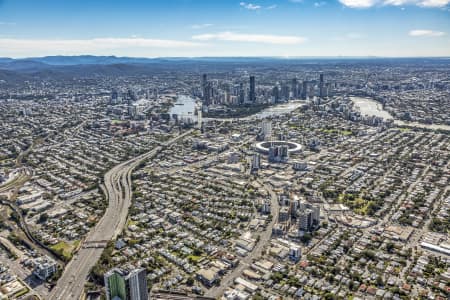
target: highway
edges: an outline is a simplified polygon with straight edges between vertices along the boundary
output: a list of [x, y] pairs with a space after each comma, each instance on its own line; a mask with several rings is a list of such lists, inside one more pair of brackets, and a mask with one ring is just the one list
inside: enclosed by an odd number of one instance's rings
[[29, 229], [21, 210], [14, 202], [11, 202], [0, 200], [0, 204], [9, 206], [13, 211], [17, 214], [18, 218], [17, 224], [24, 234], [27, 237], [22, 239], [26, 242], [28, 242], [31, 244], [40, 252], [52, 258], [60, 265], [64, 265], [64, 262], [51, 251], [51, 249], [42, 243], [42, 242], [35, 238]]
[[272, 229], [278, 218], [279, 209], [278, 196], [272, 189], [269, 185], [258, 181], [264, 188], [269, 194], [271, 198], [271, 211], [272, 219], [263, 232], [260, 234], [259, 239], [252, 251], [245, 257], [240, 260], [238, 266], [222, 278], [218, 287], [214, 286], [205, 293], [205, 296], [214, 298], [218, 298], [222, 296], [226, 289], [233, 284], [234, 279], [242, 275], [243, 271], [249, 267], [253, 260], [258, 258], [261, 256], [264, 249], [269, 243], [271, 238], [272, 233]]
[[22, 162], [23, 158], [27, 156], [39, 142], [39, 140], [34, 140], [32, 144], [24, 151], [20, 152], [15, 161], [16, 167], [17, 165], [17, 170], [16, 170], [18, 174], [14, 178], [0, 186], [0, 193], [5, 193], [12, 189], [22, 186], [33, 174], [32, 169], [27, 167], [22, 167]]
[[194, 131], [190, 130], [174, 138], [146, 153], [122, 163], [114, 167], [105, 174], [104, 179], [104, 186], [103, 190], [106, 191], [106, 198], [108, 202], [108, 206], [103, 216], [97, 224], [88, 234], [79, 250], [67, 265], [63, 273], [50, 295], [48, 299], [62, 300], [79, 299], [83, 292], [86, 279], [90, 272], [91, 268], [95, 265], [109, 241], [115, 239], [121, 232], [125, 226], [132, 197], [131, 172], [142, 162], [151, 158], [164, 148], [174, 143]]
[[17, 171], [17, 175], [12, 179], [0, 186], [0, 193], [4, 193], [21, 186], [31, 177], [32, 173], [31, 169], [22, 167]]

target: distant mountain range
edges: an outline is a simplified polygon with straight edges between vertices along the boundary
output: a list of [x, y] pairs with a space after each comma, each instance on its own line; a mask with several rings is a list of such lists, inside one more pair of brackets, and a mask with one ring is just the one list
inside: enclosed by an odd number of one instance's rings
[[95, 56], [86, 55], [82, 56], [55, 56], [37, 57], [17, 59], [5, 58], [0, 58], [0, 69], [6, 70], [23, 71], [35, 71], [45, 69], [50, 69], [56, 67], [87, 65], [102, 65], [125, 64], [146, 64], [151, 62], [151, 59], [132, 58], [109, 56]]
[[160, 58], [142, 58], [107, 56], [82, 55], [80, 56], [54, 56], [23, 58], [18, 59], [6, 58], [0, 58], [0, 83], [13, 84], [29, 80], [56, 79], [70, 79], [82, 77], [123, 76], [137, 76], [155, 74], [162, 72], [170, 72], [185, 71], [199, 73], [228, 71], [245, 67], [250, 71], [256, 69], [267, 69], [281, 67], [285, 68], [306, 65], [320, 69], [325, 65], [337, 65], [341, 66], [353, 64], [370, 65], [380, 65], [391, 66], [396, 64], [421, 65], [446, 65], [450, 64], [450, 58], [392, 58], [370, 57], [291, 57], [287, 58], [281, 57], [198, 57], [194, 58], [182, 57]]
[[193, 58], [183, 57], [157, 58], [145, 58], [127, 57], [105, 56], [81, 55], [79, 56], [55, 56], [35, 57], [15, 59], [9, 58], [0, 58], [0, 69], [13, 70], [21, 70], [45, 68], [49, 66], [64, 66], [87, 65], [102, 65], [125, 64], [146, 64], [183, 62], [186, 63], [200, 62], [213, 63], [256, 63], [279, 62], [283, 61], [292, 62], [322, 62], [351, 61], [356, 60], [358, 61], [377, 60], [375, 61], [386, 60], [414, 61], [421, 60], [431, 61], [449, 58], [393, 58], [371, 57], [291, 57], [287, 58], [281, 57], [197, 57]]

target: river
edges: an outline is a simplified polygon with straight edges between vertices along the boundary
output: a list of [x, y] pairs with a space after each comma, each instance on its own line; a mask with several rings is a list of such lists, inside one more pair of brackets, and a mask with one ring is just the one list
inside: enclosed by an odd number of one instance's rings
[[393, 120], [394, 124], [400, 126], [407, 126], [427, 129], [438, 130], [443, 130], [450, 131], [450, 125], [429, 124], [425, 124], [416, 122], [408, 122], [400, 120], [394, 118], [390, 113], [383, 109], [382, 104], [374, 100], [368, 98], [354, 97], [350, 97], [351, 100], [357, 108], [358, 108], [362, 115], [370, 115], [380, 117], [386, 120]]
[[[252, 115], [245, 117], [239, 118], [237, 119], [246, 120], [254, 118], [262, 119], [264, 118], [286, 114], [291, 112], [303, 105], [306, 102], [297, 100], [285, 103], [274, 105], [267, 108], [259, 112]], [[184, 95], [179, 95], [173, 107], [171, 107], [168, 113], [171, 115], [176, 114], [182, 117], [189, 117], [196, 121], [197, 117], [195, 111], [197, 105], [196, 101], [192, 97]], [[219, 120], [236, 120], [236, 118], [213, 118]], [[204, 118], [203, 121], [212, 120], [212, 118]]]
[[175, 114], [184, 117], [189, 117], [195, 119], [198, 117], [195, 114], [195, 110], [197, 106], [195, 99], [191, 97], [184, 95], [179, 95], [173, 107], [171, 107], [168, 113], [171, 115]]
[[265, 118], [273, 116], [277, 116], [289, 113], [302, 106], [306, 102], [298, 101], [289, 101], [289, 102], [268, 107], [260, 112], [250, 116], [248, 117], [250, 118], [254, 117], [255, 118]]

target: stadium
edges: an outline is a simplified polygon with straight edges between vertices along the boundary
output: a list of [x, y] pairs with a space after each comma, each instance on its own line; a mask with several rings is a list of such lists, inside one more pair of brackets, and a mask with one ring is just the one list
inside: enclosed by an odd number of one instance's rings
[[286, 146], [288, 147], [288, 151], [290, 154], [300, 152], [302, 147], [300, 144], [294, 142], [286, 141], [264, 141], [256, 144], [255, 147], [258, 152], [265, 153], [269, 153], [269, 148], [272, 146]]

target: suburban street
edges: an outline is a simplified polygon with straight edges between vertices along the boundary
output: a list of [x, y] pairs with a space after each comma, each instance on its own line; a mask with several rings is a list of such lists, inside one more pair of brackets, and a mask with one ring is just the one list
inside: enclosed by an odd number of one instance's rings
[[[0, 27], [12, 34], [0, 39], [0, 203], [0, 299], [36, 300], [263, 299], [450, 299], [450, 71], [449, 22], [450, 0], [405, 1], [343, 0], [308, 3], [300, 0], [236, 2], [222, 0], [174, 5], [166, 1], [138, 1], [107, 5], [101, 1], [45, 1], [46, 5], [33, 5], [36, 0], [0, 1]], [[236, 29], [224, 30], [231, 15]], [[397, 24], [395, 32], [383, 24]], [[314, 30], [288, 30], [308, 27], [311, 23]]]
[[220, 297], [228, 287], [232, 285], [235, 278], [239, 277], [246, 268], [251, 264], [253, 260], [261, 256], [263, 250], [267, 245], [270, 241], [272, 233], [272, 229], [275, 223], [278, 219], [279, 207], [278, 198], [276, 194], [269, 185], [259, 182], [270, 195], [271, 199], [271, 213], [272, 219], [271, 221], [260, 235], [259, 241], [258, 241], [253, 249], [245, 258], [241, 259], [238, 266], [229, 273], [223, 277], [221, 281], [219, 286], [209, 289], [205, 296], [215, 298]]
[[[132, 196], [131, 173], [141, 162], [152, 157], [160, 151], [163, 147], [156, 147], [156, 148], [142, 155], [117, 165], [105, 174], [104, 183], [107, 194], [106, 195], [109, 204], [103, 216], [96, 226], [89, 232], [81, 248], [67, 265], [61, 277], [52, 291], [49, 298], [52, 299], [79, 299], [82, 293], [86, 279], [92, 267], [96, 264], [107, 244], [111, 240], [115, 239], [122, 230], [126, 222], [129, 207], [131, 203]], [[165, 143], [165, 146], [169, 146], [190, 133], [192, 131], [188, 131], [172, 139]]]

